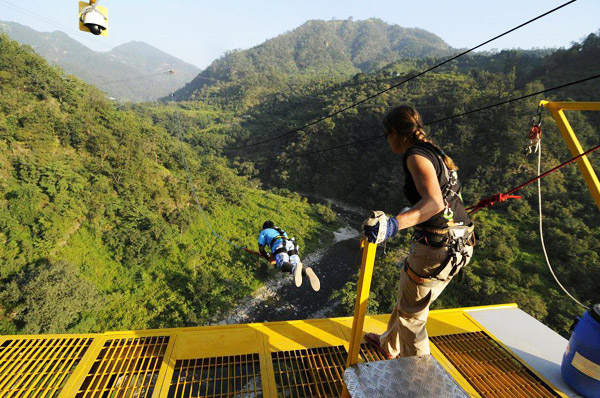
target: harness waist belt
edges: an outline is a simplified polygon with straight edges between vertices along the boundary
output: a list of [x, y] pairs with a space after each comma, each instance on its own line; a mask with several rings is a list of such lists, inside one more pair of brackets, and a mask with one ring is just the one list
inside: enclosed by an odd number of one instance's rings
[[274, 243], [278, 240], [281, 239], [287, 239], [286, 237], [282, 235], [278, 235], [272, 239], [271, 240], [268, 246], [272, 248]]
[[449, 230], [447, 229], [449, 228], [440, 229], [428, 228], [420, 227], [416, 226], [415, 229], [417, 231], [431, 233], [442, 235], [447, 235]]
[[[424, 241], [425, 244], [432, 247], [446, 247], [449, 243], [449, 229], [433, 229], [418, 227], [416, 227], [413, 236], [414, 240], [419, 242]], [[473, 224], [468, 227], [466, 236], [465, 237], [465, 243], [471, 246], [475, 246], [477, 239], [474, 233], [475, 224]]]

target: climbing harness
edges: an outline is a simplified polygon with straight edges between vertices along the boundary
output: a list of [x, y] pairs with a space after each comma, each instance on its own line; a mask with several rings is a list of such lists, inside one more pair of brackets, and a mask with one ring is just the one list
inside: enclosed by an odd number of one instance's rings
[[[418, 274], [411, 268], [408, 262], [408, 257], [405, 261], [404, 268], [410, 278], [417, 284], [430, 287], [441, 281], [447, 280], [455, 275], [466, 263], [468, 255], [466, 246], [475, 246], [477, 241], [477, 236], [474, 230], [474, 224], [469, 226], [451, 226], [446, 229], [440, 230], [430, 230], [418, 227], [413, 235], [413, 241], [437, 248], [447, 247], [448, 253], [447, 258], [437, 269], [434, 273], [426, 277]], [[444, 279], [438, 278], [450, 265], [452, 267]]]
[[415, 227], [412, 239], [416, 242], [421, 243], [434, 248], [447, 248], [448, 254], [446, 259], [433, 274], [426, 277], [419, 275], [413, 271], [408, 263], [408, 257], [405, 263], [405, 270], [410, 278], [416, 283], [426, 286], [433, 285], [441, 280], [437, 276], [441, 274], [450, 266], [452, 267], [445, 279], [453, 277], [466, 263], [468, 257], [467, 246], [475, 246], [477, 240], [477, 236], [474, 230], [474, 224], [467, 226], [454, 224], [454, 213], [451, 208], [449, 202], [449, 198], [456, 195], [462, 202], [462, 198], [459, 191], [454, 189], [458, 184], [458, 175], [456, 171], [449, 168], [444, 160], [445, 153], [440, 149], [432, 145], [438, 158], [442, 165], [446, 179], [445, 185], [440, 182], [445, 207], [443, 216], [448, 222], [448, 227], [443, 229], [436, 229], [420, 227]]
[[285, 246], [285, 242], [287, 239], [287, 238], [284, 231], [278, 227], [274, 227], [270, 228], [273, 229], [277, 231], [279, 235], [278, 235], [271, 239], [269, 243], [268, 244], [269, 247], [272, 248], [275, 242], [280, 239], [283, 239], [284, 246]]
[[[287, 242], [288, 238], [285, 236], [285, 232], [280, 228], [275, 226], [270, 228], [277, 231], [279, 235], [272, 238], [268, 244], [268, 245], [271, 250], [271, 257], [274, 258], [278, 254], [282, 253], [287, 252]], [[276, 249], [273, 248], [280, 239], [282, 244]]]
[[452, 196], [461, 196], [459, 192], [452, 188], [458, 184], [458, 175], [456, 170], [450, 170], [446, 164], [444, 160], [445, 153], [440, 149], [433, 145], [432, 146], [436, 155], [442, 165], [447, 182], [444, 185], [442, 189], [442, 195], [445, 207], [443, 217], [449, 222], [453, 221], [454, 216], [454, 212], [452, 210], [448, 201], [448, 198]]

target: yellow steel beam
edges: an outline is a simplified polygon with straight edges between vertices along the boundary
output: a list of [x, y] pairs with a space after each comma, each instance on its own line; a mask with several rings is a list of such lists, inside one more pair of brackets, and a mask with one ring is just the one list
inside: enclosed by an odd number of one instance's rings
[[[555, 102], [541, 101], [540, 104], [550, 111], [561, 132], [562, 135], [572, 155], [577, 156], [584, 152], [564, 112], [566, 110], [575, 110], [600, 111], [600, 102]], [[578, 166], [591, 193], [600, 211], [600, 182], [587, 156], [584, 156], [576, 161]]]
[[[352, 366], [358, 362], [359, 353], [365, 317], [366, 316], [368, 299], [372, 276], [377, 245], [369, 242], [364, 239], [361, 242], [361, 247], [363, 251], [362, 256], [361, 266], [357, 288], [357, 294], [355, 306], [355, 310], [352, 325], [352, 329], [349, 346], [348, 355], [346, 366]], [[345, 385], [344, 384], [343, 397], [350, 397]]]
[[541, 101], [541, 105], [547, 109], [551, 111], [556, 110], [569, 110], [592, 111], [600, 111], [600, 102], [559, 102]]

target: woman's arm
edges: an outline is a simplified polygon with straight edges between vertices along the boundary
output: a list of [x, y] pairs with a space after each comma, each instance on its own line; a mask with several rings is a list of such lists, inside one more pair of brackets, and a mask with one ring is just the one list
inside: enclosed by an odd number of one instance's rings
[[443, 197], [435, 169], [431, 161], [424, 157], [419, 155], [410, 155], [407, 160], [407, 165], [421, 198], [409, 211], [400, 214], [395, 217], [398, 222], [398, 229], [405, 229], [421, 223], [427, 220], [441, 211], [445, 208]]

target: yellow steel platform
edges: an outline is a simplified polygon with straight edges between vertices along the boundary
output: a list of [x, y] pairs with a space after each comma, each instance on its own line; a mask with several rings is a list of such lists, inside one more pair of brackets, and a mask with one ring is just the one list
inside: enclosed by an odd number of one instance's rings
[[[326, 319], [122, 332], [109, 332], [102, 334], [72, 335], [0, 336], [0, 397], [137, 397], [338, 397], [342, 391], [342, 376], [345, 366], [352, 325], [352, 317]], [[548, 385], [506, 351], [465, 311], [469, 309], [431, 311], [427, 329], [432, 339], [432, 354], [471, 396], [520, 396], [513, 393], [506, 395], [496, 390], [524, 390], [527, 396], [562, 396]], [[389, 315], [366, 316], [364, 330], [380, 333], [385, 330]], [[381, 360], [381, 356], [368, 345], [362, 344], [359, 357], [364, 361]], [[503, 384], [496, 389], [492, 380], [504, 377]], [[476, 308], [485, 310], [516, 305]], [[544, 387], [548, 391], [538, 394]]]

